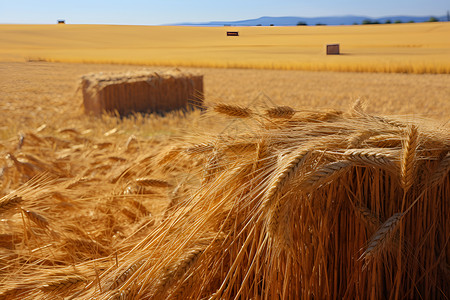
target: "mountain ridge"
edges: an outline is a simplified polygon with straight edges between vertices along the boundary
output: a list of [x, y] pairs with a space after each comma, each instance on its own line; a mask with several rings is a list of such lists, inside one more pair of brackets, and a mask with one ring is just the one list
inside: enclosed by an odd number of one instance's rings
[[345, 15], [343, 16], [311, 17], [304, 17], [288, 16], [276, 17], [264, 16], [259, 18], [233, 21], [221, 21], [199, 22], [188, 22], [172, 24], [169, 25], [188, 26], [272, 26], [296, 26], [299, 22], [303, 22], [309, 25], [345, 25], [360, 24], [365, 20], [369, 20], [373, 22], [385, 23], [388, 19], [393, 23], [396, 21], [401, 21], [402, 23], [413, 22], [419, 23], [428, 21], [430, 17], [434, 17], [441, 21], [447, 21], [447, 16], [418, 16], [398, 15], [373, 18], [365, 16], [351, 15]]

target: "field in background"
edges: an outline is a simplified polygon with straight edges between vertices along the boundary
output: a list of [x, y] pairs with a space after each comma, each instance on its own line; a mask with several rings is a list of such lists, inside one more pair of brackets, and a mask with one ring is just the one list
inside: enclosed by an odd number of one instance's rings
[[[0, 25], [0, 61], [30, 61], [102, 63], [202, 67], [247, 68], [297, 70], [317, 70], [373, 72], [418, 73], [450, 73], [450, 23], [435, 23], [345, 26], [249, 27], [182, 27], [87, 25]], [[326, 43], [340, 43], [342, 55], [336, 56], [325, 56], [325, 47]], [[226, 37], [226, 30], [239, 31], [239, 37]]]
[[[448, 97], [450, 93], [450, 75], [416, 74], [395, 74], [312, 72], [300, 71], [193, 68], [182, 68], [182, 70], [203, 74], [205, 87], [205, 100], [207, 105], [216, 102], [236, 103], [245, 106], [251, 107], [255, 105], [288, 105], [306, 109], [329, 108], [345, 110], [358, 98], [366, 100], [368, 113], [408, 115], [412, 118], [428, 117], [446, 122], [449, 118], [450, 104]], [[133, 124], [133, 122], [118, 123], [114, 121], [105, 123], [83, 115], [81, 94], [77, 90], [81, 75], [93, 72], [119, 72], [142, 70], [143, 66], [75, 64], [35, 62], [21, 63], [0, 63], [0, 111], [5, 117], [0, 122], [0, 138], [7, 138], [17, 136], [18, 132], [28, 129], [35, 129], [44, 124], [51, 125], [56, 128], [73, 127], [83, 130], [91, 128], [105, 132], [117, 126], [130, 127], [124, 131], [130, 134], [149, 136], [173, 135], [178, 132], [178, 127], [185, 127], [193, 122], [184, 118], [167, 118], [157, 121], [147, 119], [147, 126]], [[166, 70], [171, 69], [159, 67], [152, 70]], [[219, 128], [224, 124], [216, 124]]]

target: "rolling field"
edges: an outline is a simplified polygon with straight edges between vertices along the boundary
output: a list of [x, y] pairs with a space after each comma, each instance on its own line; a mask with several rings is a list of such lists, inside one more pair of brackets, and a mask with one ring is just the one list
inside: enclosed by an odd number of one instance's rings
[[[450, 60], [449, 23], [362, 26], [277, 28], [239, 28], [239, 39], [225, 37], [226, 28], [62, 25], [0, 25], [0, 194], [0, 299], [404, 299], [449, 299], [450, 250], [450, 173]], [[125, 72], [146, 69], [165, 71], [176, 66], [185, 71], [204, 75], [205, 112], [170, 113], [165, 116], [135, 114], [127, 119], [105, 114], [100, 118], [84, 115], [79, 87], [80, 76], [93, 72]], [[337, 57], [324, 56], [324, 43], [341, 42], [344, 55]]]
[[[202, 27], [124, 26], [82, 25], [0, 25], [0, 60], [16, 61], [33, 60], [41, 60], [55, 62], [79, 62], [202, 67], [253, 68], [300, 70], [417, 73], [450, 73], [450, 22], [403, 24], [361, 26], [236, 27]], [[325, 45], [329, 43], [340, 43], [343, 55], [337, 56], [324, 56]], [[226, 37], [226, 30], [239, 31], [240, 37]]]

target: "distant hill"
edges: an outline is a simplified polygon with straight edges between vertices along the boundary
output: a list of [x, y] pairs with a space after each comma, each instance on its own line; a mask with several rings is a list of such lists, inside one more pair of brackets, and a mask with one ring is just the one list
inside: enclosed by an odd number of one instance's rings
[[[357, 16], [349, 15], [347, 16], [315, 17], [311, 18], [299, 17], [272, 17], [266, 16], [255, 19], [242, 20], [238, 21], [215, 21], [200, 23], [185, 23], [171, 24], [174, 25], [197, 26], [268, 26], [272, 25], [277, 26], [295, 26], [300, 22], [304, 22], [308, 25], [324, 24], [327, 25], [351, 25], [355, 23], [361, 24], [365, 20], [370, 20], [374, 22], [384, 23], [389, 19], [393, 23], [398, 20], [404, 23], [412, 21], [415, 22], [424, 22], [430, 19], [431, 16], [390, 16], [378, 18], [372, 18], [364, 16]], [[434, 16], [440, 21], [447, 21], [447, 16]]]

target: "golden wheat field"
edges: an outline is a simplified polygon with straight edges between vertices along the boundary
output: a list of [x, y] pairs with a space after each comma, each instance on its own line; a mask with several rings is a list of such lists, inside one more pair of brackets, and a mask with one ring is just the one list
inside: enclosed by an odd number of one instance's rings
[[[119, 63], [176, 66], [253, 68], [374, 72], [425, 73], [450, 73], [450, 24], [446, 22], [435, 23], [350, 26], [244, 27], [121, 26], [103, 25], [0, 25], [0, 59], [11, 61], [39, 60], [59, 62]], [[325, 57], [325, 44], [340, 43], [343, 55]], [[239, 31], [239, 37], [226, 37], [226, 30]]]
[[[449, 43], [444, 37], [450, 25], [441, 23], [331, 28], [240, 28], [242, 41], [225, 40], [225, 28], [156, 28], [125, 26], [36, 26], [0, 25], [2, 48], [0, 52], [0, 189], [0, 299], [406, 299], [448, 299], [450, 287], [450, 108]], [[146, 115], [136, 113], [123, 118], [110, 113], [97, 117], [84, 114], [80, 76], [90, 73], [169, 71], [175, 66], [186, 72], [204, 75], [204, 110]], [[323, 44], [338, 32], [348, 54], [324, 63]], [[301, 56], [291, 53], [301, 43], [304, 47]], [[395, 37], [387, 44], [385, 36]], [[308, 34], [308, 41], [297, 41]]]

